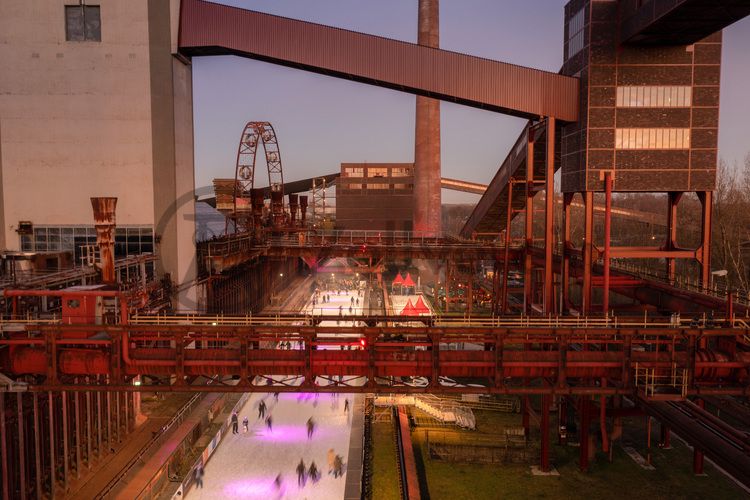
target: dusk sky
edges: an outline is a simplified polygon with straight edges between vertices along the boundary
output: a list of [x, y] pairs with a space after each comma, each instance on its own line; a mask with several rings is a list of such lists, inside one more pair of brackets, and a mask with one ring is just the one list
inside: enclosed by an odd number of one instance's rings
[[[338, 171], [342, 162], [413, 162], [414, 152], [414, 95], [407, 94], [237, 57], [194, 57], [193, 63], [196, 187], [209, 185], [214, 177], [234, 178], [237, 144], [247, 121], [271, 121], [279, 137], [285, 182]], [[563, 63], [563, 10], [566, 0], [440, 0], [440, 46], [444, 49], [556, 72]], [[441, 106], [442, 176], [484, 183], [490, 182], [524, 124], [522, 119], [443, 102]], [[221, 0], [220, 3], [407, 41], [416, 42], [418, 0]], [[750, 111], [750, 17], [724, 30], [720, 120], [719, 155], [731, 164], [741, 162], [750, 149], [750, 127], [746, 124]], [[478, 196], [443, 190], [443, 203], [476, 202]], [[268, 185], [264, 162], [260, 156], [256, 186]]]

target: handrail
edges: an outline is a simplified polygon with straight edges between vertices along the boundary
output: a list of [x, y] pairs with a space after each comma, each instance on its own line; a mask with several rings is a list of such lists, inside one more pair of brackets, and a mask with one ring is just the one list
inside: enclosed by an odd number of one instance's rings
[[125, 466], [118, 475], [109, 482], [95, 497], [95, 499], [106, 498], [112, 491], [138, 463], [149, 450], [165, 437], [168, 430], [173, 426], [182, 422], [187, 413], [193, 409], [193, 405], [202, 399], [205, 393], [196, 393], [191, 399], [187, 401], [168, 423], [161, 427], [157, 434], [153, 436]]

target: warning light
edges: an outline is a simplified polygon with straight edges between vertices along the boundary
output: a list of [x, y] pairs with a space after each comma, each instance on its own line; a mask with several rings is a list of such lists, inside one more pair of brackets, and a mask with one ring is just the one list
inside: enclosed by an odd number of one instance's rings
[[361, 338], [359, 342], [361, 347], [364, 348], [366, 347], [366, 340], [365, 338]]

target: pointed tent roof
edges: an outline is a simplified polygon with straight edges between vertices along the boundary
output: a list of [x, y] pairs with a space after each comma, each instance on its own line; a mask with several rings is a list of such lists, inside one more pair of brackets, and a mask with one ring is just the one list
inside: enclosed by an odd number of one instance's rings
[[392, 285], [396, 285], [398, 284], [402, 285], [404, 284], [404, 280], [400, 273], [398, 273], [397, 277], [394, 279]]
[[416, 285], [415, 284], [410, 275], [410, 273], [407, 273], [406, 277], [403, 281], [403, 285], [409, 287], [413, 287]]
[[423, 300], [421, 294], [418, 298], [416, 303], [414, 307], [416, 313], [419, 314], [429, 314], [430, 312], [429, 308], [426, 305]]
[[413, 304], [412, 305], [411, 299], [408, 299], [407, 303], [403, 310], [401, 311], [400, 315], [408, 316], [412, 316], [417, 315], [416, 311]]

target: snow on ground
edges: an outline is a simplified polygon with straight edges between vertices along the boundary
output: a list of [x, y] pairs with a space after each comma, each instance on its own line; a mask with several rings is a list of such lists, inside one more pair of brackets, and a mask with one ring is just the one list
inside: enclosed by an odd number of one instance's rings
[[[331, 447], [347, 464], [351, 429], [351, 413], [344, 411], [345, 400], [353, 401], [353, 395], [338, 394], [280, 393], [277, 403], [272, 394], [260, 393], [252, 396], [239, 412], [240, 434], [234, 435], [230, 431], [206, 464], [203, 489], [192, 487], [186, 496], [187, 500], [219, 499], [223, 498], [276, 500], [283, 499], [334, 500], [344, 498], [346, 468], [343, 476], [336, 478], [328, 474], [327, 452]], [[326, 314], [337, 314], [342, 305], [342, 315], [348, 316], [352, 297], [356, 298], [351, 314], [360, 314], [364, 303], [364, 292], [359, 296], [356, 290], [336, 295], [335, 291], [329, 293], [331, 301], [321, 306], [328, 308]], [[298, 486], [296, 468], [301, 458], [308, 468], [313, 460], [321, 474], [320, 480], [314, 484], [309, 479], [304, 486]], [[263, 420], [258, 418], [258, 405], [261, 400], [265, 401], [272, 418], [272, 430], [268, 430]], [[311, 416], [316, 424], [312, 438], [308, 440], [306, 422]], [[250, 423], [249, 433], [243, 433], [242, 420], [246, 415]], [[282, 489], [277, 489], [274, 482], [279, 473], [282, 477]], [[312, 304], [308, 303], [305, 312], [312, 313]], [[326, 321], [329, 326], [335, 325], [336, 321]], [[320, 315], [320, 303], [314, 312]], [[341, 321], [341, 325], [351, 325], [351, 322]]]

